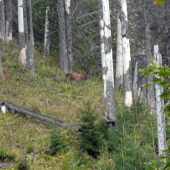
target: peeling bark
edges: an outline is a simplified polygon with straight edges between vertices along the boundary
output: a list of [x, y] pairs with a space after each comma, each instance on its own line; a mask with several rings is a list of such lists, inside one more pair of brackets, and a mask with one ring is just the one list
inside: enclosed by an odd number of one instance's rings
[[117, 45], [116, 60], [116, 69], [115, 84], [115, 88], [118, 89], [122, 86], [123, 80], [123, 58], [122, 43], [121, 28], [121, 19], [120, 21], [121, 15], [121, 7], [119, 4], [117, 7]]
[[[106, 98], [107, 102], [107, 110], [105, 114], [106, 114], [106, 120], [110, 120], [114, 121], [115, 119], [115, 109], [114, 82], [113, 65], [112, 48], [111, 33], [110, 16], [109, 1], [107, 0], [100, 0], [102, 1], [98, 1], [98, 5], [100, 22], [100, 33], [101, 49], [102, 67], [103, 89], [104, 87], [104, 97]], [[102, 14], [99, 13], [102, 11]]]
[[50, 11], [50, 7], [48, 5], [46, 8], [46, 12], [45, 25], [45, 29], [44, 44], [44, 54], [43, 58], [48, 58], [49, 54], [50, 46], [50, 24], [49, 17], [48, 16]]
[[[155, 86], [156, 98], [156, 106], [157, 120], [157, 124], [158, 140], [158, 150], [159, 156], [166, 156], [166, 153], [162, 151], [165, 150], [167, 148], [166, 141], [166, 129], [165, 118], [165, 114], [163, 113], [164, 105], [164, 99], [161, 99], [160, 96], [163, 92], [163, 87], [160, 87], [160, 86], [156, 84]], [[159, 66], [162, 66], [162, 57], [159, 51], [159, 49], [158, 45], [155, 45], [154, 48], [154, 57], [157, 62]], [[155, 76], [159, 78], [156, 74]]]
[[23, 0], [18, 0], [18, 22], [19, 38], [19, 62], [20, 62], [25, 66], [27, 62], [26, 61], [26, 50], [25, 39], [24, 24], [23, 9]]
[[128, 30], [128, 19], [127, 8], [127, 4], [126, 0], [121, 0], [121, 9], [122, 9], [121, 13], [122, 31], [122, 39], [123, 57], [123, 62], [124, 80], [124, 105], [128, 107], [130, 107], [131, 106], [133, 101], [132, 98], [132, 85], [131, 68], [131, 59], [130, 48], [130, 44]]

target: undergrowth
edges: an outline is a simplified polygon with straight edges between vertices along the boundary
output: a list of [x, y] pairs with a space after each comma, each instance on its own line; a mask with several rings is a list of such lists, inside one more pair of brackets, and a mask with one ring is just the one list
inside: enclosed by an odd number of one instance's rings
[[[89, 169], [114, 170], [124, 169], [125, 170], [146, 169], [145, 162], [157, 161], [157, 154], [156, 121], [154, 115], [150, 115], [146, 105], [140, 101], [134, 104], [131, 109], [122, 107], [123, 96], [121, 91], [116, 92], [116, 121], [119, 131], [117, 131], [113, 128], [108, 128], [104, 123], [104, 113], [106, 109], [106, 104], [103, 98], [102, 82], [100, 78], [95, 76], [88, 80], [84, 80], [79, 82], [67, 80], [64, 73], [59, 70], [58, 63], [58, 56], [53, 55], [47, 60], [42, 59], [42, 54], [35, 48], [35, 75], [29, 70], [18, 64], [18, 48], [17, 43], [13, 41], [8, 44], [4, 43], [2, 50], [2, 64], [5, 78], [0, 80], [0, 101], [5, 100], [19, 106], [45, 114], [80, 126], [82, 130], [79, 134], [73, 129], [69, 128], [65, 128], [60, 131], [58, 127], [54, 128], [48, 123], [26, 116], [22, 116], [18, 113], [14, 113], [9, 111], [5, 114], [0, 113], [0, 139], [2, 148], [5, 150], [5, 153], [14, 153], [17, 157], [30, 152], [39, 150], [50, 145], [54, 149], [31, 156], [33, 161], [28, 163], [33, 170], [45, 169], [66, 170], [70, 169], [79, 170]], [[10, 166], [2, 169], [13, 170], [18, 166]], [[0, 162], [8, 160], [3, 158]], [[78, 72], [79, 65], [75, 70]], [[81, 99], [76, 96], [81, 96]], [[28, 164], [26, 162], [22, 164]]]

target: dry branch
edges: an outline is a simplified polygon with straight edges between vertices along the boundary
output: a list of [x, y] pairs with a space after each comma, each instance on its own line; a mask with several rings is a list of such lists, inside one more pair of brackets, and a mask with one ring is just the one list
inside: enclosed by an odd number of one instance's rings
[[72, 95], [62, 94], [58, 94], [52, 93], [55, 95], [57, 95], [65, 97], [73, 97], [74, 99], [74, 97], [79, 99], [83, 99], [85, 97]]
[[35, 118], [48, 122], [51, 122], [59, 126], [64, 127], [70, 126], [78, 130], [79, 130], [78, 126], [74, 125], [75, 124], [70, 124], [61, 120], [51, 117], [47, 115], [42, 114], [34, 111], [23, 108], [10, 103], [5, 101], [0, 101], [0, 105], [4, 104], [9, 110], [13, 110], [19, 113], [23, 114], [28, 115]]

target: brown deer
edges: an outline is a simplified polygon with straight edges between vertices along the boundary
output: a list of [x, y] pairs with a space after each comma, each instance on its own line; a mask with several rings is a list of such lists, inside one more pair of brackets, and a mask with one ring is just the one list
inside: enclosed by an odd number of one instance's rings
[[73, 80], [78, 81], [85, 79], [88, 79], [89, 78], [89, 74], [87, 73], [83, 75], [72, 72], [68, 72], [66, 75], [66, 77]]
[[83, 74], [83, 75], [72, 72], [68, 72], [66, 75], [66, 77], [73, 80], [78, 81], [85, 79], [89, 79], [90, 78], [89, 74], [85, 65], [84, 64], [82, 65], [86, 73], [87, 74]]

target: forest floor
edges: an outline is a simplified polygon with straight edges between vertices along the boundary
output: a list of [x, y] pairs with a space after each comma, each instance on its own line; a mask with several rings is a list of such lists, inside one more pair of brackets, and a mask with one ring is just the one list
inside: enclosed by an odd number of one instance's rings
[[[63, 72], [59, 68], [59, 57], [54, 54], [50, 55], [49, 59], [45, 60], [44, 61], [42, 52], [38, 49], [35, 48], [34, 54], [35, 60], [35, 74], [18, 63], [18, 58], [19, 48], [16, 42], [14, 41], [7, 44], [8, 43], [1, 42], [1, 53], [4, 78], [0, 78], [0, 101], [6, 101], [21, 107], [28, 109], [71, 123], [78, 125], [80, 121], [80, 109], [84, 108], [84, 103], [90, 102], [92, 109], [94, 109], [99, 119], [103, 119], [106, 108], [106, 104], [103, 98], [103, 87], [101, 78], [101, 74], [97, 76], [92, 75], [90, 80], [74, 81], [68, 80]], [[156, 120], [154, 116], [148, 115], [148, 111], [143, 104], [136, 110], [132, 107], [132, 112], [128, 109], [125, 114], [122, 106], [123, 98], [122, 94], [120, 92], [116, 92], [116, 107], [118, 118], [120, 121], [120, 141], [116, 144], [112, 159], [107, 151], [107, 148], [101, 148], [101, 156], [97, 159], [92, 159], [87, 153], [86, 156], [88, 161], [80, 167], [74, 160], [74, 152], [71, 146], [77, 139], [77, 132], [71, 128], [62, 128], [62, 135], [64, 136], [64, 140], [68, 142], [70, 147], [68, 148], [67, 152], [60, 152], [53, 156], [48, 155], [44, 152], [41, 152], [33, 156], [26, 156], [29, 161], [30, 169], [39, 170], [67, 170], [78, 169], [82, 170], [93, 169], [112, 169], [121, 170], [123, 165], [123, 169], [127, 170], [130, 166], [134, 168], [145, 167], [144, 163], [152, 159], [157, 160], [157, 154], [155, 153], [156, 139]], [[40, 120], [11, 111], [7, 111], [6, 115], [0, 112], [0, 163], [2, 163], [1, 158], [1, 148], [8, 153], [14, 154], [18, 157], [26, 154], [30, 151], [38, 151], [50, 145], [50, 132], [52, 127], [52, 123], [45, 122]], [[18, 164], [7, 166], [1, 169], [8, 170], [15, 170]], [[84, 72], [77, 66], [74, 71], [83, 75]], [[141, 141], [145, 141], [145, 147], [141, 146]], [[70, 95], [67, 97], [61, 95], [63, 95]], [[81, 96], [81, 99], [76, 96]]]
[[[59, 68], [58, 57], [50, 56], [48, 60], [43, 60], [43, 56], [36, 48], [34, 53], [35, 59], [35, 72], [34, 74], [29, 70], [18, 64], [18, 47], [14, 41], [8, 44], [4, 43], [2, 49], [1, 56], [2, 54], [2, 62], [4, 77], [0, 81], [0, 101], [4, 100], [21, 107], [39, 112], [61, 120], [77, 124], [79, 120], [79, 109], [83, 107], [83, 103], [87, 101], [91, 101], [92, 106], [103, 118], [106, 107], [103, 97], [103, 93], [101, 77], [80, 81], [75, 81], [67, 80], [64, 73]], [[35, 151], [37, 151], [49, 145], [49, 132], [51, 127], [50, 123], [44, 122], [18, 113], [14, 113], [9, 110], [6, 114], [0, 113], [0, 146], [4, 148], [8, 152], [13, 152], [18, 156], [26, 154], [26, 148], [31, 145]], [[34, 170], [51, 169], [56, 169], [56, 160], [61, 158], [56, 158], [46, 161], [46, 158], [41, 154], [37, 154], [35, 159], [36, 161], [32, 164]], [[72, 129], [66, 136], [69, 141]], [[60, 94], [73, 95], [68, 97], [61, 96]], [[8, 166], [7, 169], [13, 169], [13, 166]], [[80, 95], [82, 99], [75, 97]]]

